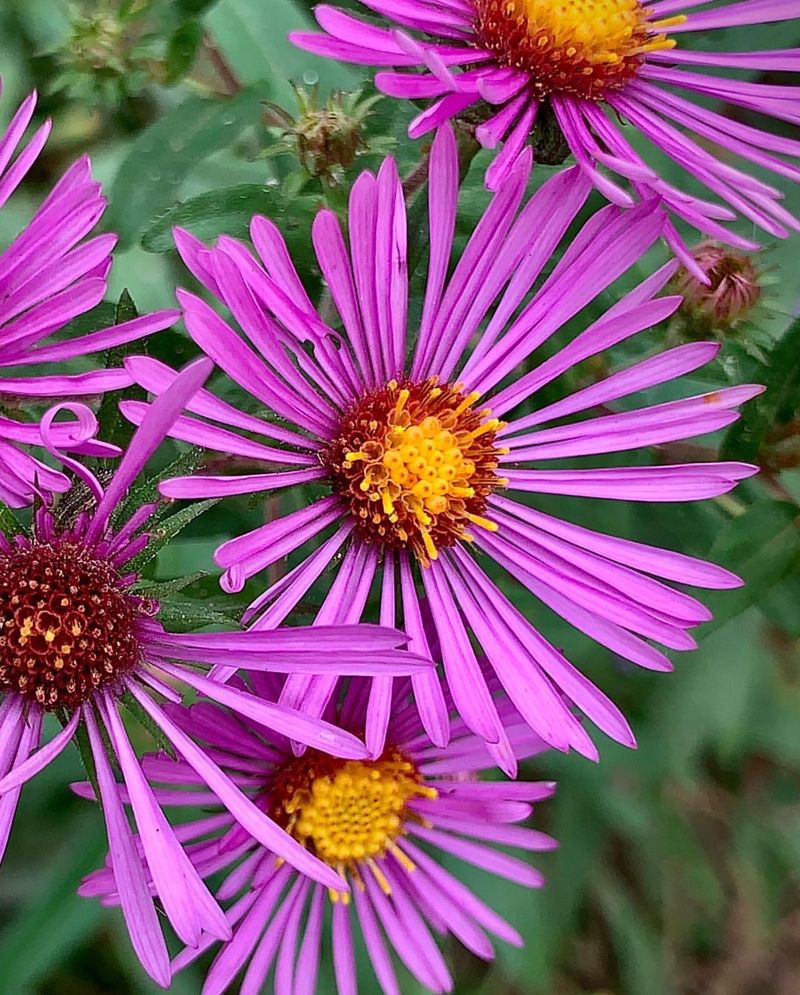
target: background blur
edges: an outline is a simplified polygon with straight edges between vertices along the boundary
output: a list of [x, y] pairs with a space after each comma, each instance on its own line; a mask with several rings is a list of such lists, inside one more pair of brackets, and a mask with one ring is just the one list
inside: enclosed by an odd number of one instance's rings
[[[636, 671], [577, 635], [527, 597], [520, 606], [625, 709], [642, 744], [633, 755], [597, 736], [604, 761], [597, 767], [577, 757], [544, 756], [534, 774], [562, 783], [556, 800], [539, 808], [537, 824], [561, 839], [561, 850], [538, 859], [550, 882], [541, 894], [482, 879], [479, 871], [458, 871], [525, 933], [526, 950], [501, 949], [492, 967], [451, 946], [458, 993], [530, 995], [798, 995], [800, 984], [800, 522], [800, 328], [791, 321], [800, 292], [800, 238], [768, 249], [756, 262], [766, 283], [762, 304], [749, 322], [726, 334], [721, 359], [686, 386], [688, 393], [743, 379], [767, 382], [771, 390], [725, 438], [700, 440], [733, 458], [756, 459], [769, 471], [730, 496], [702, 505], [630, 506], [559, 500], [559, 513], [591, 526], [715, 559], [748, 579], [747, 589], [708, 597], [717, 618], [699, 631], [700, 650], [677, 658], [672, 676]], [[423, 150], [403, 137], [413, 108], [384, 100], [372, 107], [356, 164], [315, 179], [306, 174], [278, 127], [291, 127], [267, 101], [298, 113], [289, 80], [319, 89], [322, 102], [332, 88], [371, 91], [360, 73], [292, 50], [285, 31], [311, 22], [304, 0], [93, 0], [84, 5], [53, 0], [0, 0], [0, 69], [4, 86], [0, 115], [3, 128], [21, 97], [35, 86], [41, 92], [40, 114], [53, 116], [54, 134], [31, 179], [0, 215], [0, 246], [6, 245], [68, 162], [87, 150], [110, 199], [103, 225], [121, 235], [110, 299], [127, 287], [140, 310], [172, 304], [174, 286], [189, 280], [170, 248], [170, 226], [179, 221], [207, 239], [223, 231], [243, 237], [251, 213], [268, 213], [282, 224], [307, 283], [318, 282], [307, 243], [310, 220], [323, 197], [339, 209], [358, 170], [392, 147], [408, 174]], [[74, 798], [63, 785], [82, 776], [77, 758], [68, 750], [24, 795], [0, 882], [0, 995], [128, 995], [154, 992], [129, 951], [118, 913], [74, 897], [76, 885], [104, 856], [101, 821], [91, 806]], [[211, 512], [158, 559], [156, 570], [165, 578], [211, 568], [210, 552], [227, 532], [226, 516], [238, 515], [236, 532], [252, 527], [278, 508], [244, 500]], [[784, 24], [697, 39], [725, 50], [800, 45], [800, 20], [794, 29]], [[618, 366], [663, 340], [697, 336], [701, 331], [690, 321], [656, 329], [607, 359]], [[464, 184], [461, 235], [468, 233], [485, 200], [480, 155]], [[150, 352], [180, 365], [194, 350], [179, 328], [154, 340]], [[200, 992], [203, 962], [174, 981], [178, 995]], [[192, 597], [217, 607], [222, 600], [213, 576], [193, 586]], [[788, 188], [787, 206], [800, 215], [800, 190]], [[587, 366], [568, 387], [598, 374]], [[366, 973], [362, 993], [378, 991]], [[629, 282], [660, 261], [655, 255]], [[534, 182], [545, 180], [552, 168], [541, 167]], [[327, 974], [319, 992], [334, 992]], [[404, 975], [407, 995], [419, 989]], [[672, 386], [653, 398], [676, 396]]]

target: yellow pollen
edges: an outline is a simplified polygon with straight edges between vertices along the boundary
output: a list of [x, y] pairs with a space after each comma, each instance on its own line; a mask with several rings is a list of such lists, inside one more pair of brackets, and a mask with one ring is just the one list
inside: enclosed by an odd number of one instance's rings
[[[357, 885], [363, 887], [363, 873], [368, 871], [386, 894], [390, 892], [389, 883], [379, 861], [390, 853], [406, 871], [414, 871], [414, 864], [397, 844], [409, 820], [421, 821], [407, 806], [415, 798], [436, 799], [436, 790], [424, 784], [414, 764], [397, 749], [388, 749], [378, 760], [350, 761], [332, 758], [312, 750], [286, 764], [277, 771], [267, 797], [270, 815], [304, 846], [343, 875], [349, 873]], [[333, 890], [329, 893], [332, 901], [347, 901], [347, 895]]]
[[463, 394], [462, 384], [442, 385], [433, 378], [419, 383], [390, 381], [386, 387], [364, 397], [345, 417], [340, 436], [331, 445], [324, 458], [335, 489], [349, 500], [361, 538], [395, 548], [410, 547], [424, 567], [437, 558], [440, 547], [452, 545], [463, 537], [468, 522], [493, 529], [483, 514], [489, 494], [498, 486], [496, 433], [502, 424], [488, 409], [476, 410], [479, 393]]
[[591, 99], [600, 99], [608, 89], [618, 88], [635, 75], [646, 53], [673, 48], [676, 42], [664, 33], [687, 20], [684, 14], [657, 20], [648, 20], [652, 11], [638, 0], [475, 0], [477, 10], [476, 31], [485, 46], [496, 53], [501, 61], [531, 72], [533, 86], [544, 96], [550, 93], [570, 93]]

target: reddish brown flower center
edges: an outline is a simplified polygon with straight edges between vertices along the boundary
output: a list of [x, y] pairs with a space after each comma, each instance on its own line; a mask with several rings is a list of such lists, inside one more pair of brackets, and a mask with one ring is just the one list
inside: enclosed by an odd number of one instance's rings
[[[349, 872], [359, 882], [363, 867], [368, 869], [387, 893], [389, 884], [374, 859], [391, 852], [404, 866], [414, 869], [396, 843], [408, 818], [416, 818], [406, 807], [416, 797], [437, 798], [436, 789], [427, 786], [413, 762], [397, 748], [388, 748], [379, 759], [359, 761], [337, 759], [313, 750], [289, 761], [277, 769], [265, 798], [265, 807], [270, 817], [314, 854], [342, 873]], [[333, 892], [333, 900], [347, 897]]]
[[48, 711], [64, 708], [73, 709], [87, 701], [96, 689], [116, 682], [139, 661], [139, 647], [135, 632], [135, 620], [141, 609], [141, 602], [123, 592], [118, 574], [109, 563], [94, 558], [83, 546], [68, 543], [44, 544], [0, 554], [0, 691], [20, 693]]
[[459, 386], [441, 385], [433, 378], [419, 383], [392, 381], [362, 398], [343, 416], [340, 433], [322, 457], [335, 491], [347, 501], [355, 521], [356, 534], [365, 541], [397, 549], [410, 548], [424, 566], [437, 557], [439, 549], [470, 538], [469, 525], [495, 530], [496, 525], [484, 517], [489, 493], [506, 482], [495, 473], [501, 451], [496, 445], [496, 432], [501, 424], [486, 410], [474, 410], [477, 394], [465, 395]]
[[686, 20], [683, 15], [656, 21], [647, 21], [649, 11], [637, 0], [474, 0], [476, 8], [476, 31], [483, 45], [495, 53], [503, 64], [517, 67], [530, 73], [533, 85], [540, 94], [563, 93], [590, 99], [600, 99], [608, 90], [620, 88], [636, 74], [647, 52], [674, 47], [675, 41], [667, 38], [663, 30]]

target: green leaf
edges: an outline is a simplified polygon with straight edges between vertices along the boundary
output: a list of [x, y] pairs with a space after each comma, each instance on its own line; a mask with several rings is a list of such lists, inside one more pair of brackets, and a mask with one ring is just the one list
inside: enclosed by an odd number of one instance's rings
[[151, 737], [159, 749], [174, 759], [177, 759], [174, 747], [169, 739], [138, 701], [130, 692], [126, 691], [120, 698], [120, 702], [136, 721]]
[[310, 196], [294, 198], [291, 202], [287, 201], [276, 188], [270, 188], [255, 184], [241, 184], [229, 188], [207, 192], [171, 208], [152, 222], [142, 236], [142, 246], [147, 252], [162, 253], [174, 248], [172, 229], [176, 225], [187, 229], [202, 241], [209, 242], [222, 234], [248, 239], [250, 222], [254, 214], [264, 214], [280, 226], [291, 252], [308, 252], [308, 232], [312, 218], [320, 202], [319, 198]]
[[270, 89], [264, 83], [253, 86], [229, 100], [221, 101], [190, 97], [154, 123], [133, 141], [112, 185], [109, 210], [106, 215], [106, 226], [118, 233], [122, 246], [130, 245], [153, 218], [164, 211], [176, 198], [179, 185], [193, 167], [216, 151], [229, 147], [245, 127], [258, 123], [262, 112], [261, 101], [270, 95]]
[[701, 639], [760, 600], [779, 583], [797, 574], [800, 569], [800, 518], [797, 507], [789, 502], [764, 500], [752, 505], [745, 514], [731, 520], [717, 538], [709, 554], [709, 559], [730, 569], [742, 578], [744, 586], [735, 590], [712, 592], [703, 599], [714, 612], [714, 619], [697, 630]]
[[675, 991], [666, 971], [662, 951], [662, 940], [653, 926], [648, 923], [619, 879], [615, 878], [608, 870], [602, 873], [597, 892], [598, 898], [605, 912], [614, 945], [620, 961], [620, 972], [625, 982], [625, 990], [632, 993], [647, 993], [651, 995], [666, 995]]
[[155, 558], [160, 550], [165, 546], [189, 524], [217, 503], [219, 499], [210, 499], [194, 503], [182, 509], [162, 522], [158, 527], [150, 531], [150, 540], [146, 548], [129, 562], [129, 570], [139, 573], [142, 567]]
[[771, 352], [765, 379], [766, 391], [744, 407], [741, 419], [728, 430], [721, 448], [721, 459], [756, 461], [763, 447], [769, 427], [789, 421], [795, 416], [800, 395], [800, 320], [797, 320], [788, 330]]
[[[129, 442], [135, 430], [134, 426], [123, 417], [119, 409], [119, 401], [123, 399], [134, 399], [141, 400], [146, 398], [146, 392], [134, 385], [121, 392], [109, 392], [104, 395], [98, 411], [99, 435], [104, 441], [115, 444], [124, 449]], [[116, 307], [113, 324], [118, 325], [136, 318], [139, 313], [127, 289], [123, 289]], [[142, 342], [132, 342], [109, 350], [106, 354], [105, 365], [107, 369], [120, 367], [126, 357], [134, 352], [142, 353]], [[91, 465], [99, 465], [97, 458]]]
[[175, 6], [177, 13], [187, 17], [191, 17], [199, 15], [213, 6], [219, 0], [175, 0], [174, 6]]
[[174, 594], [178, 593], [198, 581], [208, 576], [206, 571], [198, 571], [191, 574], [171, 580], [159, 582], [147, 580], [140, 581], [133, 585], [132, 589], [135, 593], [160, 601], [168, 599]]
[[198, 447], [191, 447], [183, 452], [160, 472], [135, 483], [129, 491], [125, 501], [118, 507], [113, 516], [113, 522], [124, 522], [142, 505], [154, 503], [161, 504], [161, 508], [154, 513], [156, 517], [163, 516], [168, 506], [159, 493], [158, 486], [162, 481], [175, 476], [180, 476], [192, 473], [201, 465], [205, 457], [203, 450]]
[[216, 625], [230, 629], [232, 627], [241, 629], [238, 618], [241, 608], [234, 603], [231, 607], [230, 612], [212, 608], [201, 600], [187, 600], [183, 601], [171, 600], [161, 604], [159, 609], [158, 618], [167, 629], [174, 632], [190, 632], [207, 626]]
[[175, 30], [169, 39], [166, 55], [166, 85], [173, 85], [183, 78], [191, 69], [201, 44], [203, 36], [203, 27], [198, 21], [187, 21]]
[[24, 528], [8, 506], [4, 503], [0, 501], [0, 531], [10, 539], [25, 532]]

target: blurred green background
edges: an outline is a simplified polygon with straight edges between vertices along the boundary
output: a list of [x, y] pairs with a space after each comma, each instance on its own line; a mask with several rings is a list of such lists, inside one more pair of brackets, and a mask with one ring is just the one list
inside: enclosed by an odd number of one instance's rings
[[[733, 457], [760, 461], [769, 471], [731, 496], [702, 505], [627, 506], [560, 500], [558, 513], [597, 528], [713, 558], [747, 578], [747, 588], [708, 597], [717, 617], [699, 631], [700, 650], [677, 658], [672, 676], [637, 671], [584, 639], [509, 584], [517, 603], [630, 715], [641, 749], [628, 753], [599, 736], [602, 764], [552, 755], [539, 759], [532, 774], [560, 780], [559, 796], [538, 810], [538, 824], [561, 839], [561, 850], [539, 859], [549, 886], [537, 895], [460, 867], [459, 873], [524, 932], [525, 950], [499, 949], [496, 964], [482, 965], [453, 944], [448, 951], [460, 995], [798, 995], [800, 984], [800, 546], [797, 499], [800, 494], [800, 329], [791, 319], [800, 294], [800, 238], [768, 249], [757, 261], [765, 281], [764, 301], [750, 322], [726, 335], [720, 359], [688, 382], [686, 393], [749, 378], [771, 387], [726, 437], [700, 441]], [[414, 108], [383, 100], [373, 108], [359, 162], [331, 178], [310, 179], [292, 154], [283, 154], [274, 103], [296, 114], [290, 80], [327, 92], [368, 87], [366, 74], [296, 52], [285, 39], [286, 31], [312, 22], [303, 0], [137, 0], [67, 4], [56, 0], [1, 0], [0, 59], [3, 125], [22, 96], [35, 86], [40, 90], [40, 114], [53, 116], [54, 135], [24, 189], [0, 214], [0, 245], [6, 245], [68, 162], [87, 150], [111, 203], [102, 225], [121, 234], [109, 300], [127, 287], [140, 310], [172, 304], [174, 285], [190, 280], [170, 249], [169, 228], [177, 219], [208, 239], [223, 231], [243, 237], [250, 214], [264, 212], [281, 222], [307, 284], [319, 286], [307, 239], [310, 221], [323, 198], [340, 209], [357, 170], [390, 145], [409, 174], [423, 149], [403, 137]], [[128, 948], [119, 914], [73, 896], [77, 883], [104, 855], [101, 821], [91, 806], [74, 798], [65, 786], [82, 775], [77, 758], [68, 751], [24, 793], [8, 856], [0, 874], [0, 995], [128, 995], [154, 992]], [[247, 501], [214, 509], [159, 557], [154, 570], [164, 578], [210, 569], [210, 553], [224, 535], [256, 525], [293, 498], [277, 496], [268, 507]], [[800, 45], [800, 22], [697, 37], [695, 42], [723, 50]], [[616, 351], [607, 363], [620, 366], [662, 342], [700, 334], [691, 323], [671, 323]], [[467, 235], [486, 200], [481, 184], [485, 157], [478, 155], [463, 186], [460, 238]], [[151, 343], [151, 353], [179, 365], [195, 351], [179, 327]], [[200, 992], [204, 962], [175, 979], [177, 995]], [[192, 600], [220, 605], [215, 579], [210, 577], [191, 588]], [[609, 293], [572, 323], [568, 335], [614, 299]], [[658, 250], [625, 280], [629, 286], [665, 257]], [[590, 380], [600, 372], [590, 367], [573, 372], [564, 390]], [[799, 189], [787, 188], [787, 206], [800, 214]], [[654, 401], [676, 396], [675, 385], [652, 392]], [[361, 992], [379, 990], [365, 971]], [[541, 167], [534, 182], [545, 180], [553, 170]], [[327, 974], [319, 992], [334, 991]], [[404, 975], [407, 995], [419, 989]]]

